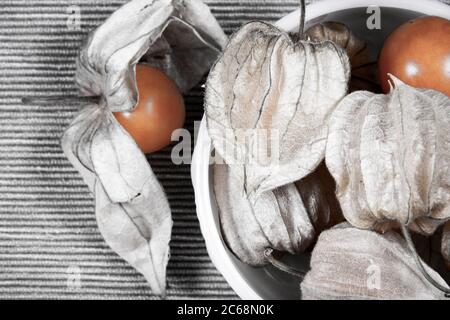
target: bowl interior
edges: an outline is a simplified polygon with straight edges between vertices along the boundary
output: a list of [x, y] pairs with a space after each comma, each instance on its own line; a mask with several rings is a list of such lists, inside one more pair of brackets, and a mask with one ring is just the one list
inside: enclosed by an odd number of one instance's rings
[[[342, 10], [334, 12], [312, 19], [306, 23], [307, 27], [319, 22], [330, 21], [336, 21], [344, 23], [349, 26], [355, 35], [367, 42], [371, 55], [376, 58], [387, 36], [398, 26], [409, 20], [423, 15], [422, 13], [408, 10], [395, 8], [381, 7], [381, 29], [377, 30], [369, 30], [366, 25], [366, 21], [370, 14], [366, 13], [367, 7]], [[266, 299], [296, 299], [300, 298], [299, 280], [276, 269], [271, 266], [260, 268], [254, 268], [244, 264], [237, 260], [230, 251], [226, 248], [227, 253], [241, 276], [246, 281], [248, 286], [261, 298]], [[309, 264], [309, 253], [296, 256], [289, 256], [285, 258], [287, 263], [293, 266], [307, 268]], [[212, 167], [211, 165], [209, 171], [211, 203], [216, 229], [220, 234], [220, 224], [217, 207], [214, 197], [214, 192], [212, 189]]]

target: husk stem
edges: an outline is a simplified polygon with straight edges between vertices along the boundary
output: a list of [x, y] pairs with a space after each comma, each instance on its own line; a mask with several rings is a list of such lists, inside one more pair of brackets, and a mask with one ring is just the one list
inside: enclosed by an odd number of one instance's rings
[[306, 7], [305, 0], [300, 0], [299, 6], [300, 4], [300, 17], [298, 33], [297, 37], [299, 41], [304, 39], [305, 23], [305, 15]]
[[271, 248], [267, 248], [264, 252], [264, 255], [268, 262], [273, 266], [279, 270], [296, 277], [302, 280], [305, 276], [307, 272], [307, 271], [297, 269], [287, 265], [280, 260], [281, 254], [281, 253], [276, 251]]
[[443, 292], [446, 298], [450, 298], [450, 289], [447, 288], [443, 286], [434, 279], [426, 270], [423, 264], [422, 260], [417, 252], [409, 231], [405, 225], [401, 225], [401, 230], [404, 237], [411, 252], [416, 263], [419, 268], [420, 271], [428, 282], [437, 289]]

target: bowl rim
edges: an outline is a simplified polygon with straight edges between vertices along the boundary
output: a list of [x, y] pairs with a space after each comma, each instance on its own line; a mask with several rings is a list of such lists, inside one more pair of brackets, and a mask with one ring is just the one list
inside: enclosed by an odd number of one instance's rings
[[[191, 164], [191, 177], [195, 195], [196, 210], [202, 234], [204, 238], [207, 251], [214, 265], [239, 297], [245, 300], [259, 300], [263, 299], [249, 284], [243, 277], [240, 271], [228, 256], [222, 237], [216, 230], [212, 205], [212, 196], [210, 188], [210, 178], [209, 174], [210, 166], [209, 161], [212, 149], [212, 144], [206, 126], [205, 116], [203, 116], [198, 132]], [[321, 0], [308, 5], [306, 13], [306, 21], [325, 15], [332, 12], [361, 7], [376, 6], [405, 9], [422, 13], [426, 15], [435, 15], [450, 19], [449, 5], [436, 0], [348, 0], [344, 1], [328, 0]], [[286, 15], [275, 23], [277, 27], [285, 31], [293, 31], [298, 25], [300, 10], [296, 10]]]
[[[349, 9], [374, 6], [405, 9], [422, 13], [425, 15], [434, 15], [444, 17], [450, 20], [450, 15], [449, 4], [447, 4], [437, 0], [417, 0], [413, 1], [409, 0], [347, 0], [343, 1], [329, 0], [319, 0], [318, 2], [314, 2], [307, 6], [307, 9], [305, 13], [305, 20], [308, 21], [329, 13]], [[280, 29], [287, 31], [293, 31], [298, 25], [300, 10], [296, 10], [283, 17], [275, 23]]]

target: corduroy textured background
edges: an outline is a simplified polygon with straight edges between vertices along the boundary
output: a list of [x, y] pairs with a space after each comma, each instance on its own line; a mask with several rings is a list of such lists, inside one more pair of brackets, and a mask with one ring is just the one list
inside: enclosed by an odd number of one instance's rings
[[[20, 99], [25, 96], [72, 94], [77, 92], [73, 82], [74, 64], [80, 45], [88, 32], [99, 25], [127, 0], [2, 0], [0, 11], [0, 281], [0, 298], [124, 298], [143, 299], [154, 298], [144, 280], [106, 245], [97, 228], [92, 197], [82, 180], [61, 151], [59, 138], [80, 106], [76, 104], [39, 106], [21, 104]], [[174, 223], [170, 262], [168, 268], [168, 298], [235, 298], [235, 294], [210, 262], [198, 224], [188, 165], [176, 166], [170, 162], [170, 148], [148, 157], [167, 193], [173, 213]], [[206, 1], [228, 34], [244, 22], [253, 19], [275, 20], [296, 8], [296, 1], [223, 1]], [[202, 119], [202, 91], [199, 86], [186, 96], [187, 118], [186, 128], [193, 130], [193, 121]], [[81, 31], [72, 31], [67, 26], [68, 8], [74, 4], [81, 9]]]
[[[77, 111], [78, 105], [50, 105], [46, 106], [22, 105], [20, 99], [25, 96], [75, 94], [76, 90], [73, 81], [75, 57], [86, 34], [101, 23], [126, 0], [2, 0], [0, 10], [0, 281], [0, 298], [83, 298], [154, 299], [143, 278], [105, 245], [96, 225], [92, 196], [80, 177], [63, 155], [58, 139]], [[168, 195], [173, 213], [174, 225], [168, 274], [168, 299], [195, 298], [236, 298], [235, 294], [210, 262], [198, 224], [188, 165], [178, 166], [171, 164], [170, 148], [148, 157]], [[297, 0], [212, 0], [206, 1], [227, 33], [232, 32], [244, 22], [255, 19], [274, 21], [297, 7]], [[199, 87], [186, 96], [187, 118], [186, 128], [192, 131], [194, 120], [200, 120], [203, 112], [202, 101], [203, 90]], [[74, 4], [81, 9], [81, 30], [74, 31], [67, 28], [68, 8]]]

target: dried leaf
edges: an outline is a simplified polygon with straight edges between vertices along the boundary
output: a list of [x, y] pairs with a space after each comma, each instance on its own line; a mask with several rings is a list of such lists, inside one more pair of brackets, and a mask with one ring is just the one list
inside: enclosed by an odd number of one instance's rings
[[227, 39], [207, 7], [199, 0], [186, 1], [178, 0], [135, 0], [128, 3], [112, 14], [108, 20], [90, 35], [85, 46], [81, 51], [77, 66], [76, 80], [83, 95], [101, 96], [99, 103], [89, 105], [80, 112], [65, 132], [62, 141], [63, 150], [70, 161], [80, 173], [95, 196], [96, 214], [99, 228], [107, 243], [124, 259], [145, 276], [154, 294], [165, 295], [166, 270], [169, 254], [169, 246], [172, 224], [170, 208], [163, 190], [145, 157], [132, 138], [120, 125], [113, 115], [112, 111], [128, 111], [135, 107], [138, 97], [135, 76], [135, 64], [142, 61], [162, 69], [175, 80], [182, 90], [187, 90], [198, 82], [216, 58]]
[[[429, 283], [419, 270], [413, 258], [405, 241], [400, 235], [392, 230], [382, 235], [373, 231], [363, 230], [351, 227], [345, 223], [322, 233], [313, 251], [311, 261], [311, 268], [301, 285], [303, 299], [439, 299], [445, 299], [445, 295]], [[426, 265], [424, 265], [427, 272], [441, 285], [447, 287], [446, 283], [436, 272]]]
[[364, 92], [356, 92], [343, 99], [336, 109], [330, 120], [330, 130], [326, 154], [326, 163], [337, 184], [337, 195], [346, 218], [354, 226], [366, 229], [373, 228], [384, 230], [398, 223], [408, 226], [415, 231], [427, 234], [433, 233], [438, 226], [450, 218], [450, 97], [436, 91], [417, 89], [408, 86], [393, 78], [395, 87], [390, 94], [380, 95]]
[[76, 81], [83, 95], [98, 95], [104, 98], [108, 107], [112, 111], [127, 111], [133, 109], [136, 104], [138, 97], [134, 71], [134, 66], [143, 58], [144, 62], [161, 69], [177, 83], [181, 90], [185, 92], [198, 83], [217, 57], [227, 40], [225, 35], [206, 5], [201, 0], [134, 0], [126, 4], [114, 13], [94, 32], [90, 34], [77, 62]]
[[342, 47], [347, 53], [350, 59], [351, 69], [350, 92], [361, 90], [365, 90], [378, 93], [381, 92], [377, 74], [377, 61], [371, 58], [368, 48], [367, 42], [362, 40], [353, 34], [349, 27], [342, 23], [331, 21], [326, 21], [313, 26], [306, 31], [306, 35], [313, 41], [320, 41], [329, 40]]
[[211, 71], [207, 81], [205, 97], [205, 108], [209, 134], [217, 151], [229, 165], [243, 165], [243, 169], [238, 171], [248, 194], [254, 193], [258, 195], [303, 178], [317, 167], [323, 159], [327, 134], [327, 120], [337, 103], [346, 93], [350, 70], [347, 56], [343, 50], [331, 42], [312, 43], [307, 41], [293, 42], [288, 35], [271, 25], [260, 22], [252, 22], [244, 26], [232, 37], [223, 54]]

